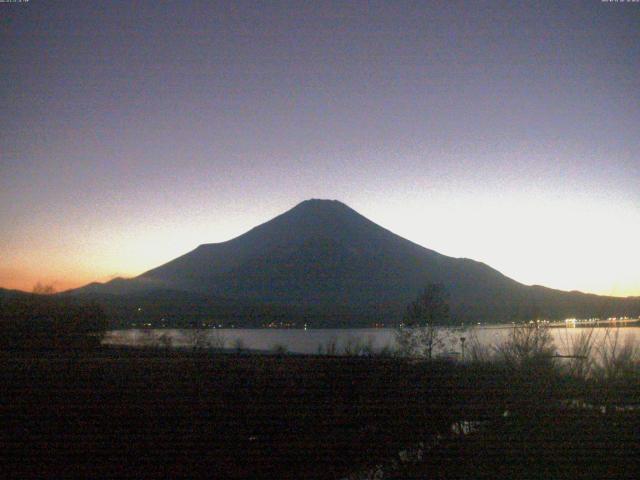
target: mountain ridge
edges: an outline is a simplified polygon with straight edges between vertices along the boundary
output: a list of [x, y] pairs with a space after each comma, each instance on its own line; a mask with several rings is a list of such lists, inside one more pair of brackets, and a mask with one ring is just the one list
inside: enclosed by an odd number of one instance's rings
[[459, 321], [507, 321], [543, 316], [550, 317], [640, 313], [640, 302], [633, 298], [610, 297], [556, 290], [541, 286], [527, 286], [508, 277], [488, 265], [471, 259], [450, 257], [410, 241], [376, 224], [341, 202], [333, 200], [310, 199], [228, 241], [202, 244], [189, 252], [131, 279], [116, 279], [104, 284], [91, 284], [66, 294], [106, 294], [131, 295], [157, 290], [174, 290], [245, 303], [289, 306], [298, 310], [330, 311], [351, 309], [364, 315], [378, 316], [385, 315], [396, 320], [401, 317], [405, 305], [428, 283], [443, 283], [449, 292], [453, 315]]

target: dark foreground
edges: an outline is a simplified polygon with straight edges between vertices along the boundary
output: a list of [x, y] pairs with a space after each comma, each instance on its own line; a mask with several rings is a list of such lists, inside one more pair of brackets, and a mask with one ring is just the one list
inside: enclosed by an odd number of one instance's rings
[[[221, 355], [155, 350], [107, 350], [64, 357], [51, 354], [3, 354], [0, 358], [1, 470], [7, 477], [109, 477], [158, 478], [175, 477], [204, 478], [335, 479], [382, 464], [388, 478], [636, 478], [640, 460], [640, 411], [615, 409], [638, 400], [638, 385], [604, 393], [546, 371], [512, 372], [499, 365], [460, 365], [444, 362], [415, 363], [389, 358]], [[398, 453], [420, 442], [436, 446], [424, 451], [421, 460], [397, 466]], [[480, 422], [478, 432], [456, 436], [450, 427], [460, 420]], [[564, 401], [578, 397], [608, 409], [567, 408]]]

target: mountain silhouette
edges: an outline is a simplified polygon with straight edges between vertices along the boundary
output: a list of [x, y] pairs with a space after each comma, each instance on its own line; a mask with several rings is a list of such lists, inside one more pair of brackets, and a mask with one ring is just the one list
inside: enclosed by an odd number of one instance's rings
[[513, 321], [540, 317], [555, 318], [634, 314], [640, 313], [640, 299], [608, 297], [524, 285], [479, 262], [470, 259], [448, 257], [409, 241], [374, 223], [339, 201], [313, 199], [302, 202], [290, 210], [228, 242], [200, 245], [194, 250], [132, 279], [115, 279], [104, 284], [95, 283], [67, 293], [103, 295], [138, 295], [154, 291], [181, 291], [244, 305], [266, 304], [326, 314], [327, 318], [338, 315], [372, 319], [399, 320], [406, 304], [428, 283], [443, 283], [449, 294], [454, 321]]

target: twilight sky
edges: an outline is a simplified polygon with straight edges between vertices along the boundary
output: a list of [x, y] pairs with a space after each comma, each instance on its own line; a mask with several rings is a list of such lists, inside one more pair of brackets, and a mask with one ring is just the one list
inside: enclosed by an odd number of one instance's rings
[[0, 286], [29, 290], [39, 281], [61, 290], [97, 280], [136, 275], [205, 243], [228, 240], [311, 197], [339, 199], [377, 223], [409, 239], [447, 255], [481, 260], [522, 283], [616, 295], [640, 294], [640, 3], [498, 1], [368, 2], [33, 1], [0, 5]]

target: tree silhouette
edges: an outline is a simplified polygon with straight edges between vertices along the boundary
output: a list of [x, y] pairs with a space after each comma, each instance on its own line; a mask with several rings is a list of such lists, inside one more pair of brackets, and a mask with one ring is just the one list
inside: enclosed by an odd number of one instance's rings
[[450, 319], [450, 310], [448, 302], [448, 294], [443, 284], [428, 284], [417, 298], [407, 306], [402, 325], [396, 332], [396, 337], [399, 347], [400, 353], [407, 356], [424, 355], [431, 360], [435, 349], [443, 346], [447, 337], [446, 333], [436, 327], [446, 325]]
[[411, 302], [408, 306], [404, 319], [405, 326], [413, 326], [444, 325], [448, 323], [450, 319], [450, 310], [448, 302], [448, 295], [446, 289], [443, 284], [434, 283], [427, 285], [415, 301]]
[[53, 294], [57, 292], [55, 288], [52, 284], [48, 284], [46, 285], [40, 282], [36, 282], [38, 283], [33, 287], [32, 293], [36, 294], [47, 295]]

